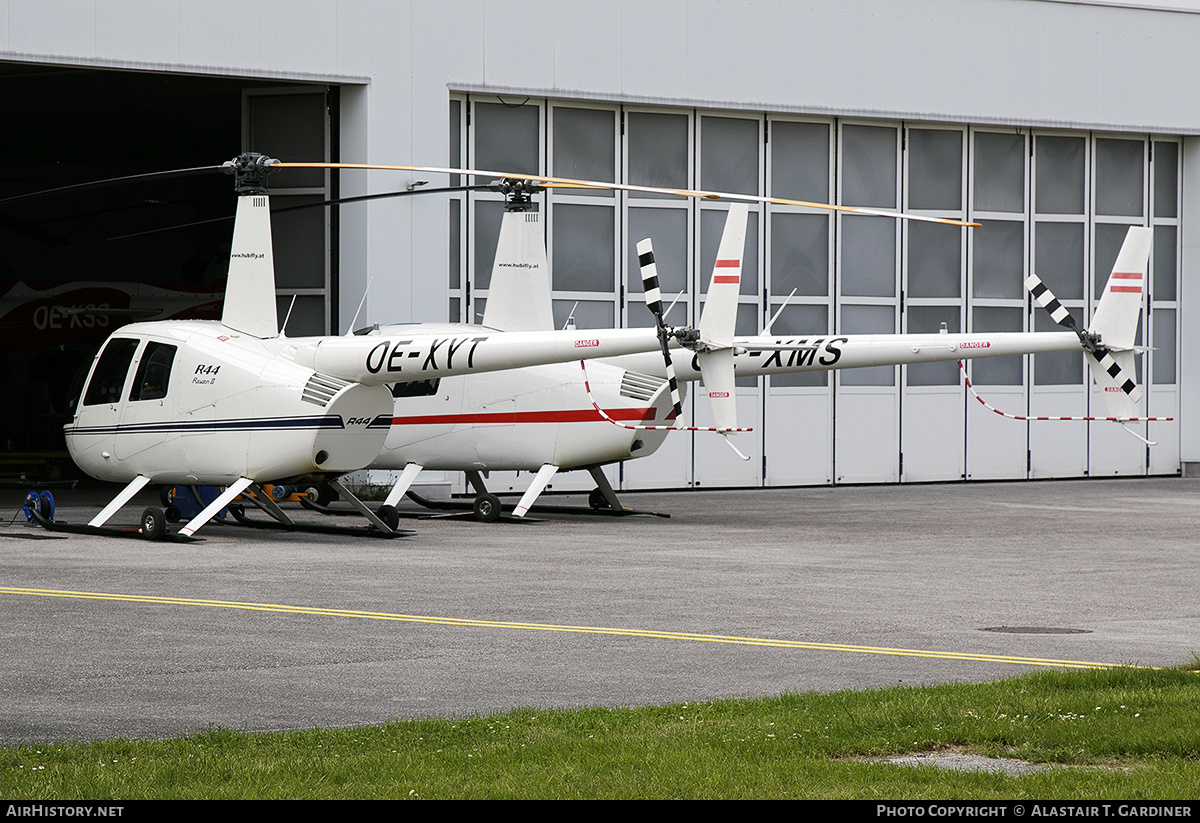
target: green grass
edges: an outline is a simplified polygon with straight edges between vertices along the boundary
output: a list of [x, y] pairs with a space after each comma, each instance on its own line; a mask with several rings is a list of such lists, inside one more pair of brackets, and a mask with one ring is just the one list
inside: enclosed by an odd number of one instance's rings
[[[0, 748], [0, 796], [10, 800], [185, 798], [578, 798], [1194, 799], [1200, 796], [1200, 678], [1191, 666], [1174, 670], [1120, 669], [1039, 673], [993, 683], [788, 695], [756, 700], [729, 700], [632, 709], [595, 708], [575, 711], [523, 709], [491, 717], [398, 721], [379, 727], [266, 734], [216, 729], [184, 739], [156, 741], [109, 740], [83, 744], [37, 744]], [[872, 757], [915, 752], [960, 752], [1054, 764], [1054, 768], [1019, 777], [870, 762]]]

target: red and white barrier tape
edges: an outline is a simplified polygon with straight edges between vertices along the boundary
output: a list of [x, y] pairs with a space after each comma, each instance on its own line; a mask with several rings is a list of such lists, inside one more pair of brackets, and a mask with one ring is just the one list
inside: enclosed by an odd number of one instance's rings
[[983, 406], [993, 412], [1009, 419], [1024, 421], [1036, 420], [1043, 421], [1108, 421], [1121, 423], [1134, 422], [1159, 422], [1172, 421], [1173, 417], [1105, 417], [1083, 416], [1027, 416], [1011, 414], [998, 409], [988, 403], [976, 392], [967, 375], [964, 362], [959, 359], [958, 364], [963, 374], [963, 378], [967, 388], [974, 398]]
[[742, 428], [722, 429], [715, 427], [680, 426], [670, 425], [635, 425], [623, 423], [610, 417], [598, 404], [591, 393], [585, 362], [581, 360], [580, 364], [584, 375], [584, 386], [589, 400], [594, 408], [604, 420], [623, 428], [634, 430], [710, 431], [724, 434], [730, 432], [751, 432], [753, 428]]

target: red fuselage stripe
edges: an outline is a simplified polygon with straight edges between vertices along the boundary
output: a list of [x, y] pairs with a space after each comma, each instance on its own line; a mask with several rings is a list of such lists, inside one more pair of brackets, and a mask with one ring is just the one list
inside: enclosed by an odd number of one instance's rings
[[1114, 271], [1110, 277], [1117, 279], [1142, 280], [1142, 272], [1117, 272]]
[[736, 267], [740, 267], [741, 263], [740, 259], [718, 259], [715, 263], [716, 268]]
[[1114, 285], [1109, 288], [1110, 292], [1133, 293], [1142, 293], [1142, 286], [1124, 286]]

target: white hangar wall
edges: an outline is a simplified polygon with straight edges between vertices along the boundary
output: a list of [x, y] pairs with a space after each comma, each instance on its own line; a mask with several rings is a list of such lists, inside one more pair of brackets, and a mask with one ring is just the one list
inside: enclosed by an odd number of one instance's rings
[[[452, 144], [449, 103], [453, 94], [463, 107], [496, 95], [528, 97], [546, 107], [573, 101], [755, 116], [805, 115], [830, 124], [880, 122], [901, 134], [910, 126], [953, 124], [974, 128], [1012, 127], [1032, 136], [1062, 129], [1085, 138], [1092, 152], [1094, 133], [1180, 144], [1179, 285], [1176, 309], [1180, 318], [1189, 314], [1200, 271], [1195, 203], [1200, 195], [1196, 134], [1200, 134], [1200, 99], [1180, 90], [1198, 72], [1193, 44], [1200, 41], [1200, 14], [1115, 4], [1019, 0], [850, 0], [837, 4], [750, 4], [712, 0], [660, 2], [448, 2], [231, 0], [222, 2], [0, 0], [0, 59], [321, 83], [341, 86], [340, 160], [444, 165]], [[415, 199], [351, 206], [342, 213], [340, 257], [342, 328], [349, 322], [370, 276], [374, 277], [366, 321], [444, 320], [449, 302], [450, 235], [445, 203]], [[1184, 462], [1200, 460], [1200, 369], [1189, 359], [1200, 333], [1179, 320], [1178, 445], [1166, 445]], [[345, 173], [343, 195], [396, 186], [395, 175]]]

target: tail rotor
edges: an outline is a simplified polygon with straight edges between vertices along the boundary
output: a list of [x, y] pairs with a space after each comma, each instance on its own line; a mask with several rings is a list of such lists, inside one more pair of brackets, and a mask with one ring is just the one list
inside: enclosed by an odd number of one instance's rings
[[1147, 271], [1152, 229], [1131, 226], [1118, 256], [1107, 285], [1098, 305], [1091, 326], [1086, 329], [1081, 328], [1074, 318], [1036, 274], [1031, 274], [1025, 281], [1026, 287], [1039, 305], [1048, 311], [1055, 322], [1077, 334], [1094, 378], [1100, 388], [1111, 417], [1122, 421], [1139, 420], [1136, 405], [1144, 395], [1134, 379], [1136, 349], [1134, 341]]
[[655, 318], [657, 332], [665, 367], [675, 419], [678, 420], [683, 414], [681, 397], [673, 359], [669, 349], [669, 338], [680, 334], [665, 327], [661, 295], [654, 255], [650, 239], [645, 239], [637, 243], [638, 256], [642, 279], [646, 306]]

